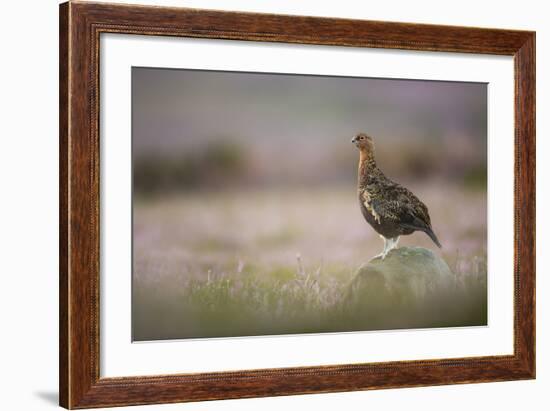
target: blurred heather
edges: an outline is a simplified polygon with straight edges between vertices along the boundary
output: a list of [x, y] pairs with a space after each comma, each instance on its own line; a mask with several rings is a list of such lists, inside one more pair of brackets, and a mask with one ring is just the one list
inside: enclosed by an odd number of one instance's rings
[[326, 184], [332, 183], [347, 184], [354, 180], [356, 155], [349, 142], [352, 136], [361, 130], [375, 137], [380, 165], [391, 176], [398, 180], [431, 179], [436, 178], [474, 188], [483, 188], [486, 182], [486, 88], [485, 84], [351, 78], [133, 68], [133, 133], [135, 190], [137, 195], [213, 187], [217, 189], [220, 182], [235, 187]]

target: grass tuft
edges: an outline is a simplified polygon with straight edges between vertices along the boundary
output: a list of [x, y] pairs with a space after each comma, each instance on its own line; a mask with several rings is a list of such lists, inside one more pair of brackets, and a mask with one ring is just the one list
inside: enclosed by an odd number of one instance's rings
[[371, 289], [359, 298], [350, 298], [350, 286], [356, 271], [340, 267], [307, 266], [298, 253], [294, 267], [279, 266], [266, 271], [262, 271], [239, 260], [231, 270], [221, 271], [208, 270], [202, 279], [189, 279], [179, 288], [158, 286], [155, 292], [151, 292], [151, 287], [140, 287], [138, 283], [134, 290], [135, 306], [140, 308], [134, 314], [134, 340], [142, 340], [292, 334], [352, 331], [401, 328], [441, 327], [463, 325], [486, 325], [487, 307], [486, 257], [482, 256], [467, 260], [457, 257], [453, 265], [454, 283], [449, 295], [419, 299], [412, 295], [400, 298], [407, 304], [375, 298], [383, 294], [383, 289]]

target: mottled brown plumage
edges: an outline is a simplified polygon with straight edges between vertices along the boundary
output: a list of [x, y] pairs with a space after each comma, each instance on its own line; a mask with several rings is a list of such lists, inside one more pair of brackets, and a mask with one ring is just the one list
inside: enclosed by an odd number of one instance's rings
[[437, 246], [442, 247], [431, 227], [431, 223], [428, 209], [412, 192], [387, 178], [377, 166], [374, 153], [374, 143], [371, 137], [361, 132], [351, 140], [359, 149], [360, 155], [358, 173], [358, 195], [361, 211], [366, 220], [385, 241], [384, 249], [380, 256], [384, 258], [390, 250], [396, 247], [400, 236], [410, 234], [416, 231], [423, 231], [430, 237]]

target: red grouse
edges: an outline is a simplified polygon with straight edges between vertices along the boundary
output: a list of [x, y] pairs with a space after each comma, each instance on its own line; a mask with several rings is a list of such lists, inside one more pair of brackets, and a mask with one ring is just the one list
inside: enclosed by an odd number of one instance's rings
[[358, 195], [361, 211], [365, 219], [384, 240], [384, 248], [382, 253], [373, 258], [381, 257], [383, 260], [391, 250], [397, 247], [398, 240], [401, 235], [408, 235], [416, 231], [424, 231], [440, 249], [441, 245], [432, 229], [428, 208], [412, 192], [387, 178], [378, 167], [375, 160], [373, 138], [361, 132], [351, 140], [359, 149], [360, 154], [358, 172]]

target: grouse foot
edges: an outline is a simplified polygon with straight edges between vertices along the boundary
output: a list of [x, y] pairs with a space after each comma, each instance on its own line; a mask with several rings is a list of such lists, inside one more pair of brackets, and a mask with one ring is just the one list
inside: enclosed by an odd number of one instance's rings
[[392, 250], [397, 248], [397, 246], [400, 236], [394, 237], [389, 239], [382, 236], [380, 236], [384, 241], [384, 247], [383, 252], [373, 257], [371, 260], [375, 259], [380, 258], [384, 260], [388, 253]]

